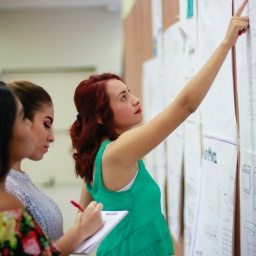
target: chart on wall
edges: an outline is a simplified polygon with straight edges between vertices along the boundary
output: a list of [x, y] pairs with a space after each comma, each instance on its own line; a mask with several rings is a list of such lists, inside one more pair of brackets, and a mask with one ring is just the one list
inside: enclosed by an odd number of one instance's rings
[[191, 253], [191, 255], [206, 255], [233, 256], [233, 251], [234, 211], [235, 195], [237, 152], [237, 145], [229, 141], [220, 138], [216, 138], [204, 135], [203, 138], [202, 173], [201, 182], [199, 191], [198, 204]]
[[[242, 14], [244, 16], [249, 16], [250, 25], [247, 33], [239, 37], [237, 41], [236, 50], [236, 72], [237, 78], [238, 98], [239, 120], [240, 140], [241, 148], [247, 150], [251, 152], [256, 153], [256, 0], [248, 2], [247, 6]], [[235, 0], [235, 7], [236, 9], [240, 6], [243, 1], [241, 0]]]
[[240, 179], [240, 201], [241, 199], [240, 206], [241, 212], [240, 214], [241, 218], [240, 222], [241, 244], [241, 255], [254, 256], [256, 255], [256, 155], [247, 151], [243, 150], [241, 152]]

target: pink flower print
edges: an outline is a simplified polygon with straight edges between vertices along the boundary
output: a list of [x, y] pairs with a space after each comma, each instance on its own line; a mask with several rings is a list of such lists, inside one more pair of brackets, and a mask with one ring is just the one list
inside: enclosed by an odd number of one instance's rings
[[22, 239], [22, 243], [23, 249], [25, 253], [33, 255], [37, 255], [41, 252], [38, 239], [35, 231], [31, 230], [32, 231], [29, 231], [28, 235]]

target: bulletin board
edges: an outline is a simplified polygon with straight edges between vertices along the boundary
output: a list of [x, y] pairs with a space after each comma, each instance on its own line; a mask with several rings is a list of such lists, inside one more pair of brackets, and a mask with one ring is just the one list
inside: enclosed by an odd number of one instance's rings
[[[180, 227], [183, 231], [174, 236], [175, 255], [183, 256], [203, 255], [256, 255], [256, 120], [255, 116], [256, 110], [256, 59], [256, 0], [249, 0], [243, 15], [249, 16], [250, 22], [249, 32], [239, 38], [236, 44], [227, 57], [210, 91], [197, 111], [184, 123], [184, 153], [183, 164], [184, 170], [181, 171], [183, 191], [181, 200], [183, 205]], [[241, 4], [243, 0], [210, 0], [204, 1], [194, 0], [160, 0], [162, 8], [163, 56], [170, 57], [170, 53], [175, 54], [170, 58], [179, 62], [184, 61], [182, 72], [184, 73], [183, 81], [185, 85], [202, 66], [224, 37], [230, 18]], [[152, 77], [145, 78], [145, 69], [151, 77], [153, 72], [157, 72], [156, 68], [148, 71], [151, 66], [157, 67], [153, 60], [155, 59], [154, 39], [152, 23], [154, 22], [152, 3], [159, 0], [137, 0], [128, 16], [124, 19], [125, 37], [125, 83], [135, 86], [136, 95], [150, 97], [142, 92], [142, 78], [152, 86]], [[195, 216], [195, 227], [187, 230], [186, 215], [192, 212]], [[197, 206], [186, 194], [189, 188], [190, 195], [195, 192], [193, 185], [198, 186], [198, 197]], [[196, 175], [189, 175], [186, 171], [190, 169], [200, 169], [205, 176], [197, 175], [198, 182], [191, 182]], [[168, 221], [168, 204], [171, 200], [166, 196], [166, 217]], [[158, 86], [170, 86], [170, 84], [159, 80]], [[177, 67], [170, 62], [170, 73], [173, 68], [179, 72]], [[206, 222], [211, 213], [213, 223]], [[174, 74], [171, 79], [182, 79]], [[218, 174], [211, 177], [213, 170]], [[174, 87], [172, 95], [177, 93]], [[166, 157], [175, 160], [171, 155]], [[197, 162], [191, 163], [195, 157]], [[176, 137], [183, 135], [179, 132]], [[208, 216], [203, 215], [208, 211]], [[172, 50], [170, 44], [174, 44]], [[168, 189], [168, 181], [167, 185], [165, 193]], [[164, 70], [166, 64], [164, 60]], [[154, 88], [149, 88], [154, 92]]]

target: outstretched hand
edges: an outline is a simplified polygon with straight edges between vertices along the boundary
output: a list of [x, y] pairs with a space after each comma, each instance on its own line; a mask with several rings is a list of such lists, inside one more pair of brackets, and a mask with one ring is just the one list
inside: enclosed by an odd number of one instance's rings
[[223, 43], [229, 47], [231, 48], [236, 42], [238, 37], [244, 33], [246, 33], [248, 29], [249, 25], [249, 18], [246, 16], [241, 16], [242, 13], [244, 9], [247, 4], [248, 0], [245, 0], [233, 16], [229, 24], [225, 39], [224, 39]]

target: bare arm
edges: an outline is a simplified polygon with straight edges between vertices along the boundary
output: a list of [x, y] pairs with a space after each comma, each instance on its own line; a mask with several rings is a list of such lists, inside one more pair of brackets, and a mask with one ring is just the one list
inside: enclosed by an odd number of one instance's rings
[[103, 226], [103, 222], [101, 214], [102, 204], [98, 204], [94, 201], [88, 205], [88, 206], [83, 213], [78, 213], [76, 218], [75, 225], [66, 233], [59, 239], [54, 243], [59, 251], [61, 252], [61, 255], [70, 255], [77, 247], [81, 242], [95, 233]]
[[243, 3], [231, 20], [225, 37], [223, 41], [201, 69], [183, 89], [178, 95], [174, 101], [169, 105], [159, 114], [149, 122], [139, 127], [130, 130], [122, 134], [118, 139], [107, 145], [103, 158], [103, 179], [105, 187], [111, 190], [116, 190], [121, 188], [129, 182], [134, 176], [137, 169], [137, 161], [142, 158], [162, 142], [169, 135], [192, 113], [196, 110], [208, 92], [222, 65], [229, 51], [236, 42], [238, 36], [246, 32], [249, 24], [248, 17], [239, 17], [247, 3], [247, 0]]
[[221, 67], [229, 51], [236, 42], [238, 36], [247, 31], [248, 25], [248, 17], [240, 17], [241, 14], [247, 2], [245, 0], [231, 20], [225, 37], [223, 41], [201, 69], [194, 77], [184, 88], [178, 95], [174, 101], [164, 109], [164, 110], [148, 123], [137, 128], [135, 128], [122, 134], [118, 139], [109, 145], [109, 152], [108, 157], [111, 153], [112, 163], [114, 159], [116, 164], [117, 165], [129, 166], [143, 157], [158, 145], [171, 133], [192, 113], [197, 109], [209, 90]]
[[92, 200], [93, 202], [93, 197], [92, 197], [91, 193], [88, 192], [86, 188], [86, 184], [84, 183], [82, 187], [80, 198], [79, 204], [83, 207], [81, 208], [86, 208], [89, 204]]

